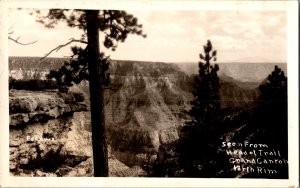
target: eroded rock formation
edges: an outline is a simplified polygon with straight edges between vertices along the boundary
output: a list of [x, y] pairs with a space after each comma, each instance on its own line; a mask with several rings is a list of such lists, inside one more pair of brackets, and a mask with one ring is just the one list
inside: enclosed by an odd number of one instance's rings
[[[193, 98], [192, 92], [193, 77], [185, 74], [175, 64], [125, 61], [112, 61], [110, 67], [111, 83], [105, 91], [105, 117], [109, 149], [109, 162], [110, 176], [147, 176], [149, 172], [147, 168], [158, 162], [162, 162], [166, 159], [176, 160], [176, 153], [169, 148], [180, 138], [178, 132], [188, 118], [184, 111], [190, 109], [190, 102]], [[55, 91], [36, 91], [10, 90], [10, 170], [12, 174], [24, 176], [93, 176], [91, 133], [91, 129], [89, 109], [89, 93], [88, 82], [84, 81], [78, 85], [74, 85], [68, 94], [62, 94]], [[234, 83], [228, 81], [221, 86], [221, 97], [223, 101], [222, 107], [233, 106], [241, 106], [255, 98], [256, 92], [237, 87]], [[10, 75], [16, 79], [22, 78], [22, 71], [27, 71], [27, 74], [32, 76], [34, 72], [45, 72], [60, 67], [54, 63], [50, 63], [51, 67], [40, 66], [39, 70], [35, 69], [35, 62], [29, 68], [28, 63], [21, 63], [16, 59], [16, 67], [10, 69]]]
[[91, 133], [85, 129], [84, 118], [84, 114], [87, 109], [87, 105], [82, 103], [83, 99], [79, 93], [60, 94], [52, 91], [45, 92], [15, 91], [10, 91], [10, 140], [9, 144], [10, 148], [10, 171], [16, 175], [41, 176], [64, 176], [70, 174], [78, 176], [87, 176], [92, 174], [92, 165], [86, 165], [91, 163], [92, 150], [91, 149]]

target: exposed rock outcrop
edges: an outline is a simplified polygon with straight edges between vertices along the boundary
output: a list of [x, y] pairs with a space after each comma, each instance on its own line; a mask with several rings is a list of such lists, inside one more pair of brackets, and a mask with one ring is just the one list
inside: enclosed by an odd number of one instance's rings
[[91, 140], [91, 133], [85, 129], [82, 117], [87, 109], [87, 105], [82, 103], [84, 98], [78, 93], [61, 94], [54, 92], [37, 92], [17, 90], [10, 90], [10, 137], [9, 141], [10, 151], [10, 170], [14, 175], [27, 176], [64, 176], [70, 173], [79, 176], [85, 176], [92, 175], [92, 170], [91, 159], [92, 155]]
[[170, 64], [164, 64], [133, 62], [127, 62], [123, 64], [120, 62], [112, 62], [110, 71], [112, 76], [111, 77], [110, 89], [107, 90], [105, 97], [107, 101], [105, 106], [106, 114], [106, 122], [109, 140], [114, 156], [120, 161], [130, 166], [138, 165], [142, 166], [148, 163], [153, 164], [156, 160], [158, 151], [160, 146], [174, 142], [179, 139], [177, 128], [183, 124], [183, 118], [179, 116], [185, 109], [189, 108], [189, 102], [192, 97], [191, 93], [184, 91], [184, 85], [180, 83], [179, 77], [184, 79], [185, 75], [174, 65]]
[[11, 90], [9, 100], [10, 122], [10, 126], [16, 126], [23, 125], [27, 123], [43, 121], [59, 117], [59, 116], [78, 111], [87, 111], [87, 105], [83, 103], [84, 98], [82, 94], [78, 93], [74, 93], [62, 94], [54, 92], [48, 91], [49, 92], [41, 91], [37, 92], [18, 90]]

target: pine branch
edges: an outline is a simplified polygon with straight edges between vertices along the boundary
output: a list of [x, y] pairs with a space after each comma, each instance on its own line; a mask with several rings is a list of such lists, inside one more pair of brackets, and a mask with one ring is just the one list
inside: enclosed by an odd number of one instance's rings
[[[30, 42], [28, 43], [24, 43], [19, 41], [20, 37], [16, 38], [18, 39], [11, 38], [13, 37], [8, 36], [8, 39], [13, 41], [18, 44], [23, 45], [28, 45], [36, 43], [37, 41]], [[9, 34], [10, 34], [10, 33], [9, 32]]]
[[58, 46], [50, 51], [44, 56], [39, 60], [42, 60], [49, 56], [52, 52], [56, 51], [56, 52], [60, 50], [62, 48], [74, 42], [78, 42], [86, 44], [88, 44], [88, 42], [83, 40], [80, 40], [72, 38], [71, 37], [70, 41], [64, 44]]

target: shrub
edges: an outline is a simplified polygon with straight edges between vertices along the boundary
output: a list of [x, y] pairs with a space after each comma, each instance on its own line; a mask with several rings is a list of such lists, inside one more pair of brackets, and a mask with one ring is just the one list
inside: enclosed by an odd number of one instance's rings
[[30, 90], [34, 91], [39, 90], [56, 89], [58, 88], [56, 81], [52, 80], [40, 80], [36, 79], [26, 80], [17, 80], [11, 77], [9, 79], [9, 89], [24, 90]]

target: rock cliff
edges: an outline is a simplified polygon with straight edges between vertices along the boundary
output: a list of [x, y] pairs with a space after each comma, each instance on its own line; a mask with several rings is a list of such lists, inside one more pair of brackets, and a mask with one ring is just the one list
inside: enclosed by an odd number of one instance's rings
[[180, 82], [187, 78], [175, 65], [162, 63], [132, 62], [112, 62], [110, 67], [111, 79], [110, 87], [106, 91], [106, 103], [105, 107], [106, 113], [106, 122], [108, 133], [109, 141], [112, 151], [117, 159], [129, 166], [136, 165], [142, 166], [146, 163], [154, 163], [157, 154], [161, 145], [170, 144], [178, 139], [177, 127], [182, 126], [184, 120], [182, 117], [183, 111], [189, 108], [189, 102], [192, 97], [191, 93], [184, 90], [186, 86]]
[[84, 123], [82, 122], [84, 114], [88, 110], [87, 105], [83, 103], [83, 99], [82, 95], [78, 93], [60, 94], [53, 91], [43, 91], [35, 92], [20, 90], [10, 90], [10, 137], [9, 141], [10, 151], [10, 170], [14, 175], [35, 176], [64, 176], [70, 173], [79, 176], [88, 175], [92, 173], [92, 165], [85, 165], [85, 163], [91, 163], [91, 158], [92, 154], [90, 145], [91, 133], [85, 130]]
[[[36, 92], [20, 90], [10, 90], [10, 131], [9, 146], [10, 160], [9, 167], [12, 175], [23, 176], [45, 176], [49, 177], [53, 176], [57, 177], [62, 176], [93, 176], [92, 146], [91, 141], [91, 133], [88, 106], [84, 103], [82, 95], [78, 93], [59, 94], [53, 91], [41, 92]], [[109, 158], [110, 176], [146, 176], [145, 172], [139, 165], [133, 165], [132, 168], [127, 166], [111, 155], [111, 150], [109, 150]]]
[[[111, 149], [109, 163], [111, 176], [144, 176], [148, 174], [141, 168], [146, 164], [154, 164], [160, 146], [174, 142], [178, 139], [177, 127], [183, 124], [181, 116], [184, 109], [188, 108], [192, 95], [184, 90], [185, 84], [178, 78], [187, 79], [185, 75], [173, 65], [135, 62], [112, 62], [110, 67], [111, 83], [105, 92], [105, 110], [108, 141]], [[89, 111], [89, 102], [88, 83], [84, 82], [71, 88], [71, 94], [61, 94], [54, 91], [36, 91], [10, 90], [10, 169], [13, 174], [24, 176], [92, 176], [91, 130]], [[40, 70], [31, 70], [17, 62], [22, 69], [16, 67], [11, 69], [11, 76], [17, 79], [22, 78], [22, 71], [26, 73], [27, 78], [34, 77], [32, 72]]]
[[[147, 168], [163, 158], [164, 149], [176, 142], [180, 136], [178, 132], [188, 118], [184, 111], [190, 109], [190, 102], [193, 98], [192, 91], [193, 77], [186, 74], [175, 64], [147, 62], [123, 61], [112, 61], [109, 70], [111, 77], [110, 85], [105, 91], [105, 117], [109, 149], [109, 160], [110, 176], [147, 176]], [[89, 176], [93, 175], [92, 163], [91, 130], [89, 108], [89, 95], [88, 82], [86, 81], [72, 87], [69, 94], [60, 94], [53, 90], [41, 91], [10, 90], [10, 169], [12, 174], [24, 176]], [[16, 79], [21, 79], [39, 77], [44, 80], [44, 73], [50, 70], [57, 69], [62, 63], [63, 59], [49, 59], [42, 62], [31, 61], [30, 59], [15, 58], [10, 60], [10, 76]], [[235, 106], [240, 106], [256, 97], [256, 93], [249, 89], [239, 87], [231, 81], [227, 80], [223, 84], [221, 90], [222, 107]]]

